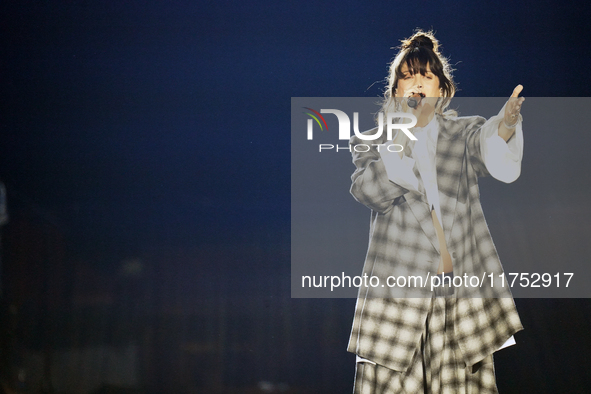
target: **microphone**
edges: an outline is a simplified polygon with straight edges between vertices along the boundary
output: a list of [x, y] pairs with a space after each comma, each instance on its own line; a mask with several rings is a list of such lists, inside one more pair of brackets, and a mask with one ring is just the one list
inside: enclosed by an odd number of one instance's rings
[[408, 107], [413, 108], [411, 109], [416, 109], [417, 107], [425, 96], [423, 93], [417, 93], [415, 94], [409, 98], [408, 97], [407, 103]]

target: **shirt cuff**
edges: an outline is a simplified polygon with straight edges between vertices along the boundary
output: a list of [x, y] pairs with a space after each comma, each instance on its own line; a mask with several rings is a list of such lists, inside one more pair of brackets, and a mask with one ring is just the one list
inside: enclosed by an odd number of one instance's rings
[[358, 355], [356, 355], [356, 363], [370, 363], [368, 364], [376, 365], [376, 363], [367, 359], [363, 358]]
[[418, 180], [413, 171], [415, 160], [407, 156], [400, 157], [399, 152], [392, 152], [388, 150], [388, 146], [393, 145], [391, 141], [382, 146], [379, 152], [385, 167], [388, 177], [391, 181], [404, 188], [413, 191], [418, 191]]
[[521, 169], [521, 162], [523, 154], [523, 143], [522, 118], [520, 114], [514, 135], [506, 143], [498, 134], [498, 128], [504, 117], [505, 105], [497, 115], [492, 117], [482, 126], [480, 138], [482, 157], [488, 171], [494, 178], [506, 183], [510, 183], [514, 181], [519, 177]]
[[502, 345], [497, 350], [497, 351], [516, 344], [516, 342], [513, 335]]

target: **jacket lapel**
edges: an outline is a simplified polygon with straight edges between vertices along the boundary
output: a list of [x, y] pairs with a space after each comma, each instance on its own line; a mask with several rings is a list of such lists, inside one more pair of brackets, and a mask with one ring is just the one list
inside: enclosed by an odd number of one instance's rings
[[[453, 225], [455, 216], [459, 184], [462, 174], [464, 154], [464, 145], [461, 140], [461, 126], [455, 122], [438, 116], [439, 130], [436, 151], [436, 159], [437, 183], [442, 217], [441, 219], [446, 241], [449, 247], [451, 230]], [[407, 193], [405, 197], [415, 217], [436, 251], [440, 254], [439, 245], [432, 219], [431, 212], [420, 173], [415, 165], [413, 170], [419, 181], [419, 193]], [[404, 153], [412, 157], [412, 148]]]
[[407, 193], [405, 196], [407, 202], [413, 214], [419, 223], [421, 228], [436, 251], [440, 254], [439, 246], [436, 233], [434, 228], [428, 203], [422, 198], [422, 196], [416, 193]]
[[[413, 171], [419, 182], [419, 193], [408, 193], [404, 195], [411, 210], [421, 227], [421, 228], [438, 254], [440, 253], [437, 237], [431, 216], [430, 207], [427, 198], [422, 178], [415, 161], [415, 166], [413, 167]], [[413, 159], [412, 150], [408, 145], [405, 154]]]
[[465, 145], [460, 137], [461, 135], [460, 125], [456, 122], [439, 117], [439, 132], [436, 153], [436, 165], [438, 189], [442, 218], [442, 225], [446, 240], [449, 246], [451, 230], [454, 222], [456, 209], [459, 184], [462, 177], [462, 172], [465, 149]]

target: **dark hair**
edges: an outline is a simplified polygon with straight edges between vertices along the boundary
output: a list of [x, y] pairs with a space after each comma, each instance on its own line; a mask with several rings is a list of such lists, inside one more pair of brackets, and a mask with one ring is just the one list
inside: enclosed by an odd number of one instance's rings
[[397, 87], [399, 78], [403, 77], [401, 70], [403, 65], [407, 65], [408, 69], [411, 74], [419, 73], [424, 76], [427, 71], [427, 66], [429, 66], [431, 72], [439, 78], [440, 86], [442, 93], [442, 97], [439, 101], [436, 108], [437, 113], [442, 114], [445, 109], [449, 104], [456, 91], [456, 87], [453, 81], [452, 70], [447, 60], [439, 51], [439, 44], [432, 31], [424, 32], [419, 30], [409, 38], [402, 41], [399, 52], [390, 64], [390, 70], [387, 80], [387, 87], [384, 93], [384, 99], [382, 105], [382, 109], [383, 113], [392, 112], [396, 106], [396, 101], [394, 96], [394, 92]]

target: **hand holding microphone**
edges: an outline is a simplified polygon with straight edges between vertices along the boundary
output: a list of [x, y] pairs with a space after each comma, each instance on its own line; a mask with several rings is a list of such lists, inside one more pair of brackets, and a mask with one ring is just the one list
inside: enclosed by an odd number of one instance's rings
[[405, 89], [403, 93], [398, 96], [402, 111], [407, 113], [411, 113], [417, 117], [417, 127], [424, 127], [433, 118], [437, 100], [438, 100], [437, 95], [440, 95], [439, 86], [434, 87], [428, 86], [418, 83]]

